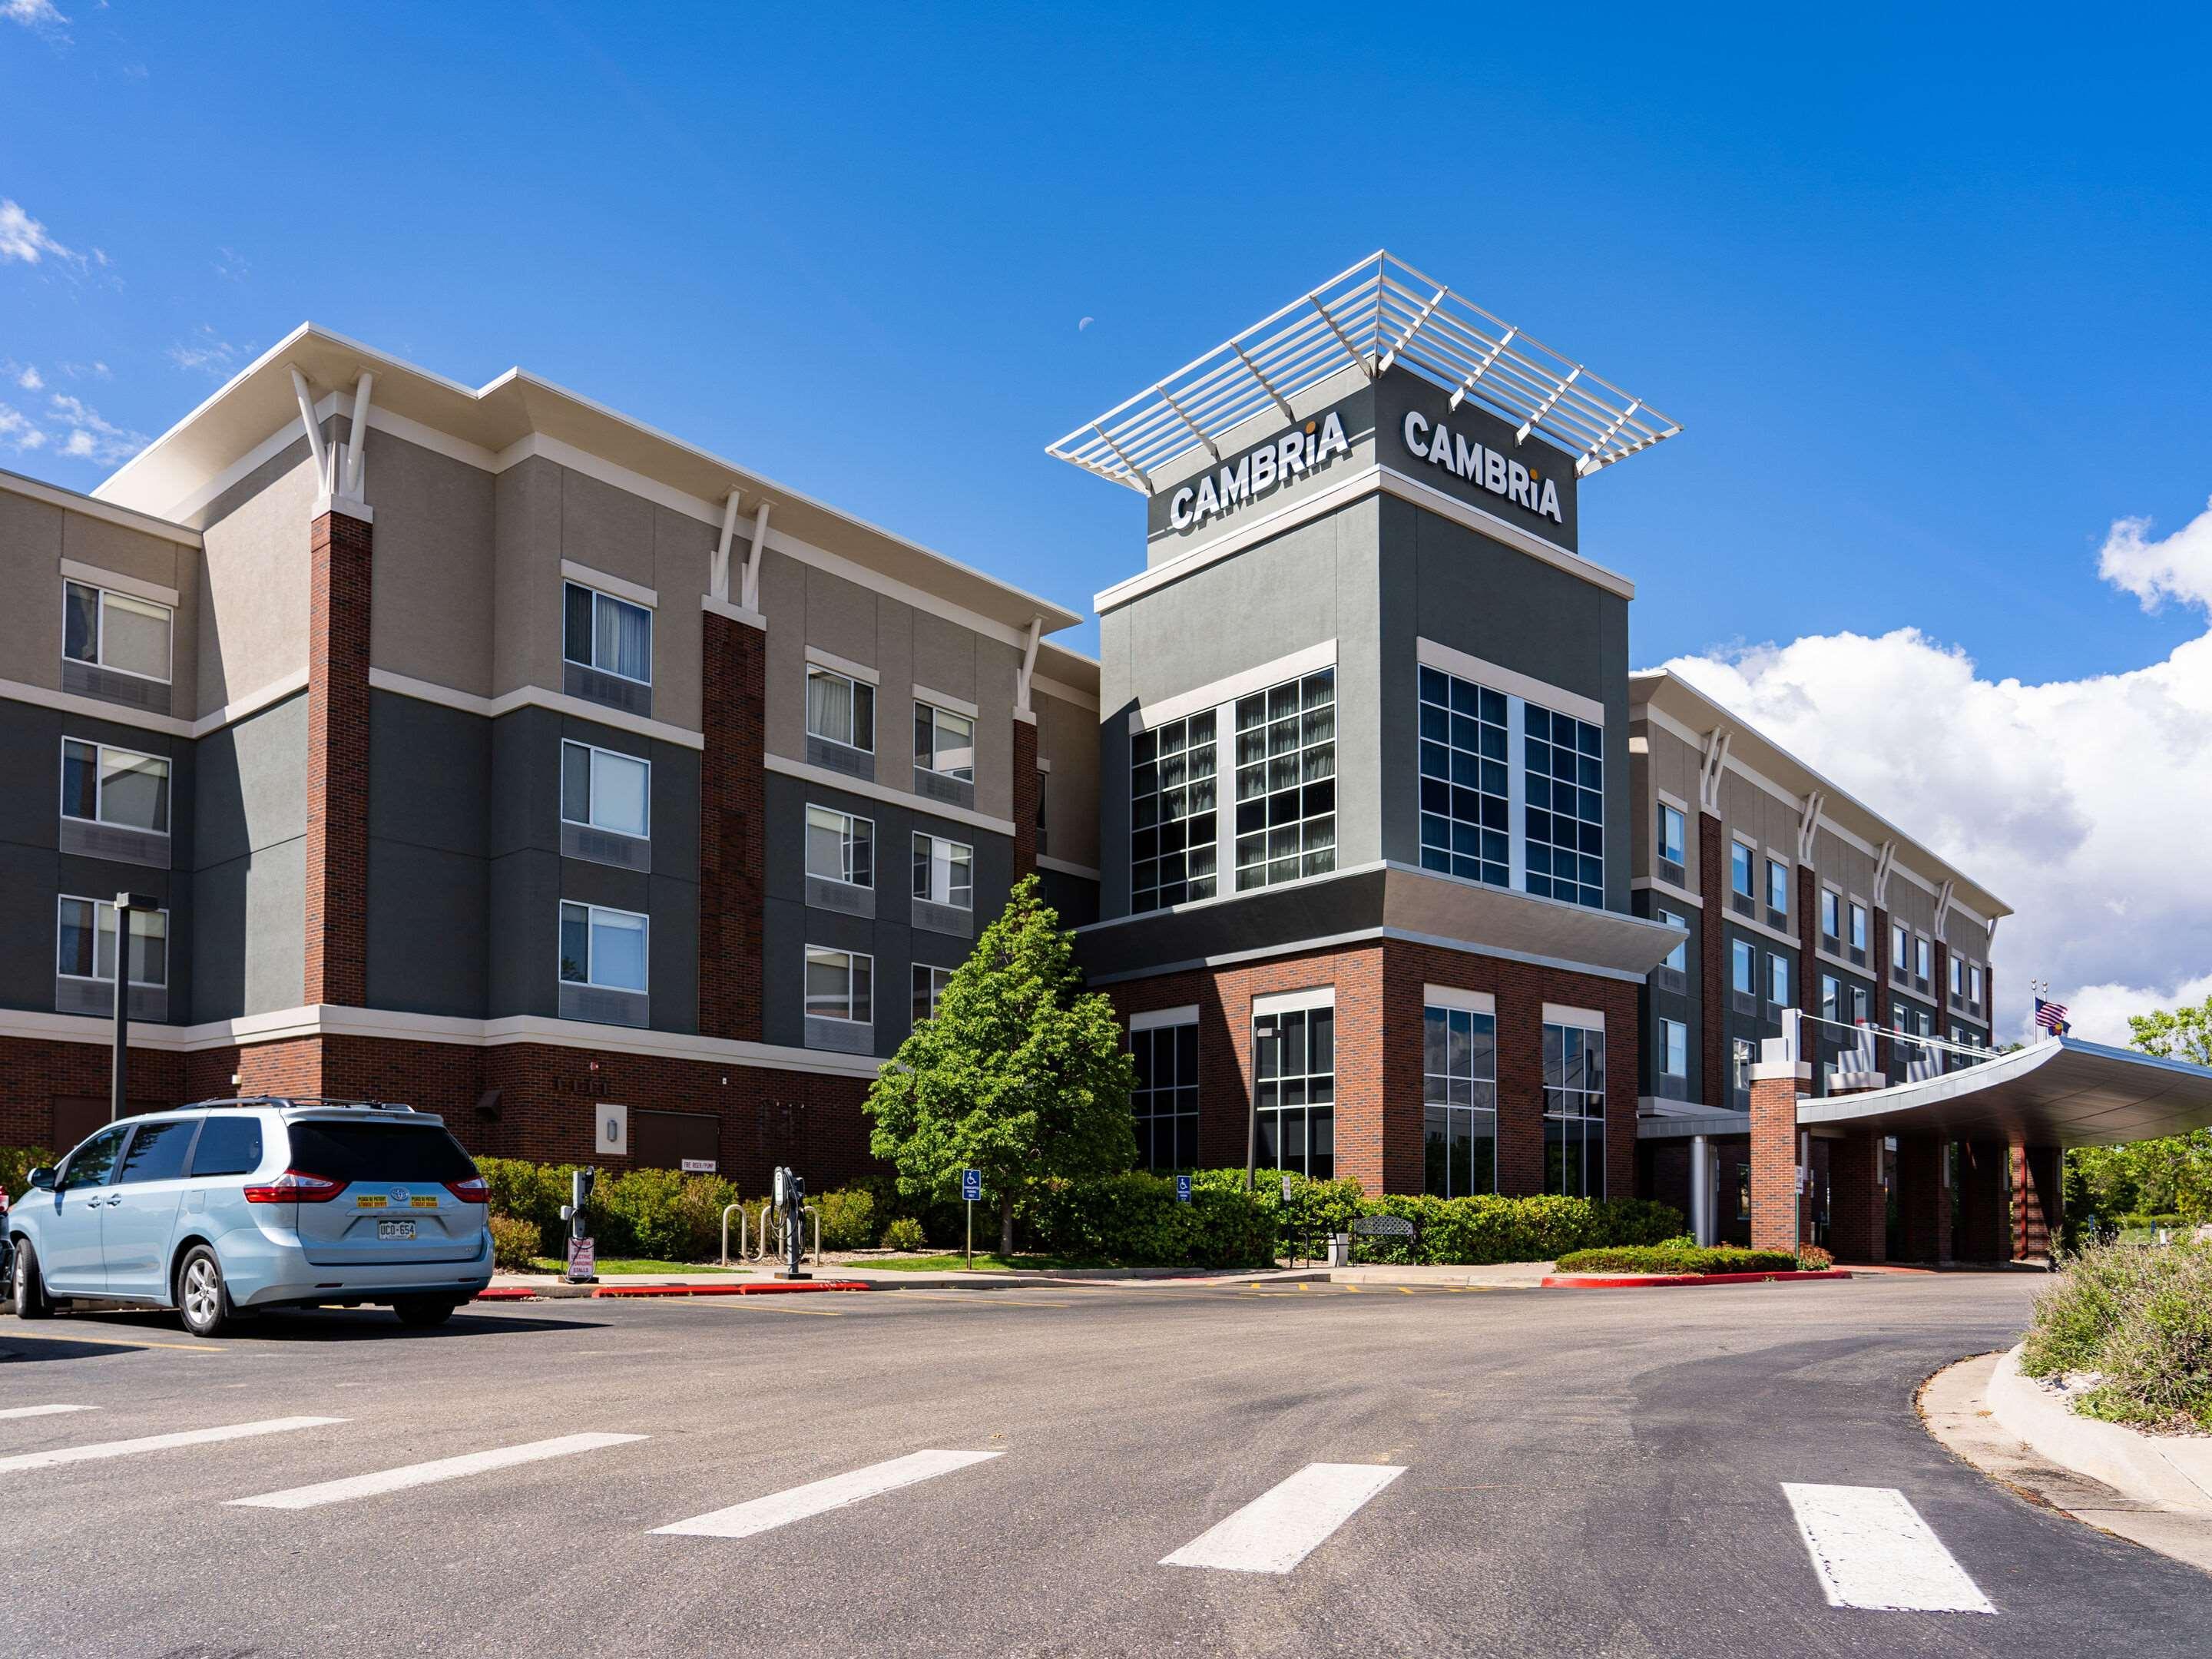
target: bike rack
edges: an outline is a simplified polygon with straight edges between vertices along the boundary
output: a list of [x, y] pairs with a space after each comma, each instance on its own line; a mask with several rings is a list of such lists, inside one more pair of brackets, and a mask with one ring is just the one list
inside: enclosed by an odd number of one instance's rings
[[738, 1217], [740, 1234], [739, 1261], [748, 1259], [746, 1216], [741, 1202], [725, 1206], [721, 1218], [721, 1246], [720, 1265], [726, 1267], [730, 1265], [728, 1245], [728, 1229], [731, 1214], [734, 1212]]
[[[774, 1231], [779, 1240], [779, 1246], [773, 1259], [769, 1252], [770, 1226], [769, 1218], [773, 1212], [773, 1205], [764, 1204], [762, 1210], [759, 1235], [760, 1247], [757, 1260], [781, 1259], [780, 1240], [783, 1231], [780, 1217]], [[812, 1247], [810, 1259], [817, 1266], [821, 1263], [821, 1224], [819, 1212], [814, 1206], [805, 1206], [801, 1212], [802, 1216], [812, 1218]]]

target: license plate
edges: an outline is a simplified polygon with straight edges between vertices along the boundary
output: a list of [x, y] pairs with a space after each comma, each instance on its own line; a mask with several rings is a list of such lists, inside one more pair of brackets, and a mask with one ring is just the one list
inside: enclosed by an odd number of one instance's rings
[[410, 1220], [380, 1220], [378, 1224], [378, 1237], [382, 1240], [411, 1240], [416, 1237], [415, 1224]]

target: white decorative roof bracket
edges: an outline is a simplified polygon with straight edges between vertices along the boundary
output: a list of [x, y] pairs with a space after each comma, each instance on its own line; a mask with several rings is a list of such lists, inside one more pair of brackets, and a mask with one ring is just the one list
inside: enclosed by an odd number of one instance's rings
[[1459, 406], [1472, 392], [1476, 383], [1496, 362], [1517, 331], [1517, 328], [1510, 326], [1492, 348], [1481, 362], [1466, 377], [1454, 392], [1448, 407], [1448, 412], [1455, 412]]
[[1139, 481], [1148, 494], [1152, 490], [1149, 476], [1105, 431], [1102, 425], [1093, 422], [1091, 428], [1128, 471]]
[[717, 547], [710, 565], [710, 595], [716, 600], [726, 603], [728, 599], [730, 556], [739, 501], [739, 491], [733, 489], [727, 492]]
[[1727, 728], [1717, 727], [1708, 735], [1701, 762], [1699, 785], [1700, 806], [1704, 811], [1717, 816], [1720, 810], [1720, 787], [1732, 735]]
[[1031, 690], [1035, 666], [1042, 636], [1042, 617], [1033, 617], [1028, 634], [1023, 662], [1017, 679], [1017, 712], [1026, 714], [1031, 712]]
[[329, 465], [319, 422], [315, 414], [314, 401], [309, 384], [299, 368], [291, 368], [290, 374], [319, 484], [327, 489]]
[[1156, 385], [1155, 391], [1168, 408], [1193, 434], [1215, 460], [1220, 460], [1220, 450], [1215, 443], [1166, 389], [1164, 385]]
[[1267, 396], [1288, 419], [1296, 419], [1291, 405], [1277, 390], [1243, 348], [1232, 341], [1229, 348], [1243, 364]]
[[1814, 861], [1815, 845], [1825, 797], [1821, 792], [1816, 791], [1808, 795], [1802, 807], [1797, 838], [1797, 860], [1802, 865], [1812, 865]]
[[1938, 942], [1947, 942], [1948, 919], [1954, 896], [1955, 881], [1948, 879], [1943, 883], [1937, 896], [1933, 928], [1934, 938]]
[[1556, 404], [1560, 398], [1582, 373], [1582, 367], [1577, 364], [1565, 379], [1557, 382], [1549, 394], [1517, 430], [1516, 435], [1516, 445], [1524, 441]]
[[770, 512], [770, 502], [764, 497], [757, 506], [749, 550], [742, 574], [740, 602], [743, 608], [757, 613], [760, 608], [759, 593], [762, 562]]
[[1605, 428], [1577, 460], [1577, 476], [1582, 476], [1602, 465], [1595, 459], [1616, 434], [1620, 432], [1641, 405], [1641, 398], [1632, 401]]
[[1366, 356], [1360, 352], [1319, 298], [1317, 293], [1310, 293], [1307, 298], [1332, 333], [1370, 381], [1376, 378], [1377, 369]]
[[356, 500], [364, 500], [366, 443], [374, 374], [365, 370], [358, 377], [347, 443], [343, 490], [332, 492]]
[[[1435, 294], [1381, 356], [1376, 371], [1378, 374], [1389, 369], [1397, 354], [1426, 322], [1449, 292], [1448, 288], [1439, 287]], [[1379, 334], [1381, 309], [1379, 304], [1376, 310], [1376, 325]]]
[[1895, 841], [1884, 841], [1879, 849], [1874, 883], [1874, 902], [1877, 908], [1887, 908], [1887, 893], [1897, 849]]

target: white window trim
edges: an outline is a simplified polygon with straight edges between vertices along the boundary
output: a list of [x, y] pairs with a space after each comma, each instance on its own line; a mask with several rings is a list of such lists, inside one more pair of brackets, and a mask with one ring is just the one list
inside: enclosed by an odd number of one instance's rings
[[[971, 705], [963, 709], [939, 700], [939, 694], [927, 693], [917, 686], [914, 700], [916, 711], [927, 707], [934, 714], [947, 714], [968, 720], [970, 723], [969, 744], [972, 755], [975, 746], [975, 727], [980, 722]], [[975, 767], [972, 759], [966, 778], [957, 772], [948, 771], [924, 763], [920, 754], [912, 757], [915, 769], [951, 781], [973, 783]], [[935, 726], [933, 720], [932, 761], [935, 757]]]
[[1607, 723], [1604, 703], [1528, 675], [1494, 664], [1421, 636], [1416, 641], [1418, 663], [1483, 684], [1493, 690], [1603, 728]]
[[[817, 671], [853, 683], [867, 684], [877, 695], [873, 699], [874, 704], [880, 705], [879, 689], [872, 678], [862, 680], [845, 668], [811, 661], [811, 650], [806, 667], [809, 679]], [[816, 741], [831, 744], [854, 752], [874, 756], [878, 751], [873, 744], [864, 746], [848, 740], [814, 732], [811, 727], [805, 727], [805, 736]], [[882, 709], [877, 705], [872, 712], [872, 728], [880, 731]], [[805, 698], [802, 684], [802, 725], [805, 719]]]
[[[653, 762], [648, 758], [564, 737], [560, 740], [564, 751], [571, 746], [586, 750], [590, 755], [604, 754], [641, 766], [646, 769], [645, 793], [645, 829], [639, 832], [614, 829], [586, 820], [575, 820], [566, 816], [564, 798], [560, 811], [560, 821], [600, 833], [627, 836], [634, 839], [650, 840], [652, 822], [651, 782]], [[565, 775], [562, 781], [562, 793], [565, 798]]]
[[[1758, 980], [1758, 950], [1750, 940], [1740, 939], [1730, 940], [1729, 969], [1729, 988], [1732, 994], [1757, 996], [1760, 993]], [[1741, 983], [1735, 970], [1738, 961], [1748, 961], [1750, 967], [1749, 985]]]
[[[1662, 1016], [1659, 1021], [1659, 1074], [1664, 1077], [1686, 1079], [1688, 1053], [1687, 1023]], [[1669, 1031], [1682, 1032], [1682, 1069], [1678, 1071], [1669, 1067]]]
[[[556, 984], [568, 984], [634, 995], [650, 995], [651, 917], [646, 913], [631, 912], [615, 907], [593, 904], [584, 900], [556, 900]], [[645, 982], [641, 988], [603, 983], [591, 978], [592, 945], [592, 917], [602, 914], [636, 920], [644, 923], [644, 949], [641, 956]], [[573, 904], [586, 910], [585, 979], [579, 981], [569, 980], [560, 975], [561, 947], [559, 933], [559, 908]]]
[[1451, 1009], [1495, 1017], [1496, 1006], [1494, 994], [1426, 983], [1424, 987], [1424, 1006]]
[[[159, 589], [150, 592], [134, 592], [109, 573], [98, 573], [98, 580], [70, 573], [70, 561], [64, 560], [63, 660], [85, 662], [67, 654], [68, 586], [71, 583], [93, 589], [100, 595], [100, 614], [97, 618], [98, 637], [94, 657], [88, 665], [153, 684], [174, 686], [177, 596], [171, 590]], [[108, 664], [104, 659], [107, 634], [104, 602], [110, 592], [158, 606], [168, 611], [170, 674], [155, 676]], [[148, 583], [136, 585], [154, 591], [155, 585]]]
[[[911, 896], [922, 902], [973, 913], [975, 872], [975, 846], [925, 830], [912, 831], [913, 841], [928, 841], [966, 852], [969, 873], [969, 901], [964, 904], [953, 898], [939, 899], [930, 896], [919, 894]], [[933, 872], [936, 864], [933, 848], [929, 866]]]
[[975, 702], [915, 683], [912, 687], [915, 701], [927, 703], [945, 711], [959, 714], [971, 720], [980, 720], [980, 708]]
[[1127, 716], [1129, 733], [1133, 735], [1206, 709], [1235, 702], [1237, 699], [1321, 670], [1337, 667], [1337, 641], [1334, 638], [1209, 684], [1139, 707]]
[[869, 1018], [863, 1020], [847, 1015], [832, 1015], [816, 1012], [808, 1006], [806, 988], [803, 978], [801, 987], [802, 1013], [805, 1019], [832, 1021], [873, 1028], [876, 976], [874, 954], [829, 945], [815, 945], [810, 942], [804, 948], [803, 963], [808, 962], [814, 952], [841, 955], [848, 959], [848, 986], [846, 1002], [848, 1008], [853, 1001], [851, 992], [851, 963], [864, 961], [870, 964], [871, 1009]]
[[1269, 994], [1254, 998], [1251, 1006], [1251, 1018], [1255, 1021], [1267, 1016], [1316, 1009], [1334, 1009], [1336, 1002], [1336, 988], [1334, 983], [1301, 989]]
[[805, 659], [808, 665], [825, 668], [850, 678], [864, 682], [872, 686], [880, 686], [880, 673], [870, 665], [842, 657], [817, 647], [810, 645], [805, 647]]
[[592, 568], [565, 557], [561, 563], [563, 579], [649, 610], [658, 610], [658, 596], [655, 590]]
[[1655, 814], [1653, 853], [1655, 859], [1684, 865], [1686, 869], [1689, 819], [1686, 807], [1662, 794], [1658, 800], [1659, 807], [1674, 811], [1682, 824], [1680, 857], [1670, 857], [1665, 849], [1663, 816]]
[[[944, 975], [947, 985], [956, 969], [923, 962], [915, 962], [910, 964], [909, 981], [909, 1006], [915, 976], [926, 975], [930, 975], [929, 1012], [922, 1018], [935, 1018], [935, 1008], [943, 994], [937, 988], [936, 975]], [[811, 1018], [831, 1018], [819, 1015]]]
[[[564, 591], [561, 614], [562, 659], [564, 664], [569, 664], [633, 684], [651, 687], [653, 683], [651, 678], [655, 647], [653, 623], [656, 619], [651, 605], [634, 600], [625, 600], [648, 611], [647, 676], [641, 679], [593, 662], [568, 657], [566, 632], [567, 611]], [[564, 586], [574, 586], [598, 596], [624, 601], [624, 595], [564, 574]], [[596, 621], [594, 617], [593, 635], [596, 639]]]
[[1171, 1008], [1139, 1012], [1130, 1016], [1127, 1028], [1133, 1032], [1170, 1028], [1198, 1024], [1200, 1011], [1198, 1005], [1185, 1005]]
[[[1778, 855], [1770, 849], [1765, 854], [1768, 890], [1762, 896], [1766, 908], [1789, 915], [1794, 911], [1795, 865], [1793, 860]], [[1783, 872], [1784, 903], [1777, 906], [1772, 901], [1771, 883], [1773, 872], [1777, 870]]]
[[[1571, 711], [1554, 708], [1540, 699], [1531, 699], [1503, 686], [1471, 679], [1468, 682], [1504, 697], [1506, 702], [1507, 793], [1508, 878], [1507, 890], [1528, 893], [1528, 774], [1526, 750], [1527, 736], [1526, 711], [1532, 702], [1543, 712], [1581, 719]], [[1419, 665], [1462, 678], [1468, 678], [1441, 662], [1425, 662]], [[1417, 680], [1415, 690], [1415, 716], [1418, 724], [1419, 710], [1423, 705]], [[1600, 856], [1601, 870], [1611, 866], [1615, 854]], [[1418, 792], [1418, 750], [1420, 740], [1416, 725], [1416, 777]], [[1589, 908], [1576, 900], [1560, 900], [1578, 908]], [[1686, 815], [1684, 848], [1686, 859], [1687, 821]], [[1451, 872], [1430, 871], [1430, 874], [1448, 875]], [[1468, 880], [1472, 878], [1451, 875], [1452, 879]], [[1702, 906], [1702, 901], [1692, 898], [1691, 902]], [[1466, 662], [1476, 662], [1475, 659], [1465, 658]], [[1656, 828], [1655, 822], [1655, 862]]]
[[1601, 1032], [1605, 1030], [1605, 1017], [1601, 1011], [1545, 1002], [1542, 1006], [1542, 1023]]
[[[53, 956], [56, 977], [83, 983], [112, 985], [113, 978], [95, 974], [88, 975], [65, 972], [59, 968], [60, 922], [59, 911], [61, 903], [70, 901], [91, 904], [94, 908], [94, 961], [96, 965], [99, 915], [103, 910], [112, 913], [115, 908], [112, 898], [100, 899], [90, 896], [63, 892], [56, 896]], [[143, 988], [167, 990], [166, 978], [159, 982], [132, 979], [129, 984]], [[165, 945], [168, 939], [170, 911], [165, 905], [154, 913], [161, 917]], [[124, 962], [127, 967], [127, 941], [118, 941]], [[166, 971], [168, 956], [165, 948], [163, 959]]]
[[[1304, 676], [1326, 671], [1334, 674], [1334, 644], [1331, 641], [1331, 659], [1297, 674], [1251, 685], [1219, 705], [1216, 712], [1215, 761], [1216, 804], [1216, 896], [1235, 896], [1285, 888], [1299, 882], [1322, 879], [1338, 873], [1342, 866], [1335, 862], [1336, 842], [1331, 842], [1332, 869], [1310, 875], [1303, 874], [1303, 850], [1299, 855], [1301, 873], [1280, 882], [1267, 881], [1264, 872], [1272, 860], [1263, 859], [1258, 866], [1262, 877], [1249, 887], [1243, 883], [1236, 856], [1237, 834], [1235, 826], [1237, 729], [1236, 724], [1237, 702], [1243, 697], [1264, 695], [1281, 685], [1300, 683]], [[1340, 735], [1340, 685], [1333, 680], [1331, 695], [1332, 732], [1332, 782], [1341, 777], [1334, 769], [1334, 751]], [[1328, 814], [1334, 821], [1340, 816], [1340, 803]], [[1300, 829], [1307, 820], [1302, 816], [1297, 822]], [[1306, 747], [1302, 739], [1298, 754]]]
[[[103, 757], [108, 751], [161, 764], [165, 769], [165, 781], [172, 786], [169, 805], [173, 823], [175, 764], [170, 757], [134, 750], [94, 738], [80, 738], [64, 734], [62, 739], [62, 763], [58, 777], [58, 815], [65, 820], [122, 830], [130, 833], [170, 837], [171, 830], [149, 829], [100, 817], [104, 800]], [[86, 819], [68, 811], [66, 794], [67, 745], [74, 742], [94, 749], [94, 817]]]
[[165, 606], [173, 612], [182, 606], [179, 591], [149, 580], [107, 569], [64, 556], [58, 561], [60, 573], [64, 579]]
[[[865, 823], [870, 826], [870, 835], [872, 880], [865, 884], [852, 881], [842, 876], [825, 876], [806, 866], [804, 835], [802, 838], [802, 868], [806, 878], [848, 886], [858, 890], [874, 891], [873, 872], [877, 860], [873, 854], [877, 844], [876, 821], [843, 808], [809, 800], [805, 805], [805, 811], [832, 813], [844, 819], [848, 825]], [[812, 828], [802, 818], [803, 831]], [[854, 839], [848, 830], [846, 834], [846, 840]]]
[[1686, 822], [1690, 811], [1688, 804], [1685, 799], [1661, 788], [1654, 792], [1656, 799], [1660, 803], [1674, 808], [1683, 815]]

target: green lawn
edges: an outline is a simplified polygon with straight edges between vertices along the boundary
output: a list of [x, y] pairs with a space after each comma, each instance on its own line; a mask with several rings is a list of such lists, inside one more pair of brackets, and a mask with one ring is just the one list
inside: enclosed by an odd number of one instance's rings
[[[724, 1268], [712, 1264], [688, 1263], [646, 1259], [600, 1259], [595, 1266], [599, 1276], [636, 1274], [690, 1274], [736, 1272], [735, 1268]], [[565, 1261], [550, 1257], [534, 1258], [536, 1271], [560, 1274], [566, 1272]]]

